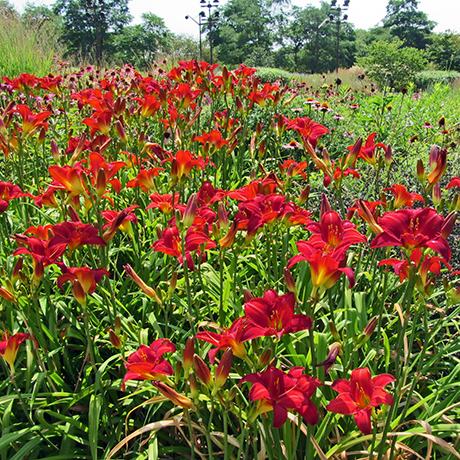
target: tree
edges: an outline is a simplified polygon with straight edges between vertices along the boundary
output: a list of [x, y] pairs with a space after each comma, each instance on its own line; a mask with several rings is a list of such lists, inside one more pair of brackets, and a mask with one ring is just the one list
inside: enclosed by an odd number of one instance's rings
[[142, 24], [125, 26], [121, 33], [115, 36], [113, 40], [113, 44], [115, 51], [114, 57], [121, 63], [131, 62], [136, 67], [141, 68], [145, 68], [152, 64], [158, 52], [165, 52], [170, 42], [172, 35], [168, 28], [165, 25], [163, 19], [152, 13], [144, 13], [142, 16]]
[[80, 53], [84, 57], [91, 58], [94, 50], [94, 57], [98, 65], [100, 65], [103, 53], [109, 49], [110, 41], [107, 39], [114, 34], [121, 33], [122, 29], [130, 22], [131, 18], [128, 7], [128, 0], [57, 0], [53, 8], [54, 12], [63, 16], [63, 30], [62, 35], [68, 46], [69, 52], [75, 54]]
[[428, 47], [427, 52], [428, 59], [434, 63], [441, 70], [449, 70], [460, 71], [460, 34], [454, 33], [450, 31], [438, 34], [434, 34], [432, 38], [432, 44]]
[[400, 40], [395, 40], [391, 42], [382, 41], [373, 42], [369, 47], [367, 57], [358, 58], [358, 65], [364, 67], [368, 73], [370, 78], [376, 82], [379, 88], [390, 87], [399, 89], [413, 82], [416, 73], [425, 69], [427, 62], [422, 51], [412, 47], [404, 47]]
[[233, 65], [245, 62], [250, 65], [261, 66], [269, 64], [273, 61], [272, 48], [276, 37], [275, 25], [277, 17], [282, 16], [279, 8], [286, 4], [285, 0], [281, 1], [257, 0], [231, 0], [219, 10], [219, 17], [212, 35], [213, 43], [217, 48], [219, 58], [222, 62]]
[[383, 21], [384, 27], [389, 29], [392, 35], [398, 38], [402, 41], [404, 46], [412, 47], [422, 49], [429, 43], [429, 37], [436, 24], [435, 22], [428, 20], [427, 15], [423, 12], [418, 10], [418, 0], [389, 0], [387, 7], [387, 13]]
[[[335, 68], [336, 63], [337, 39], [337, 21], [331, 18], [332, 12], [329, 3], [323, 2], [319, 8], [309, 5], [303, 9], [295, 6], [292, 8], [288, 23], [280, 33], [283, 38], [282, 47], [277, 53], [277, 57], [284, 56], [284, 67], [292, 71], [310, 73], [315, 73], [331, 71]], [[342, 19], [339, 28], [339, 66], [348, 67], [353, 65], [355, 59], [354, 32], [352, 25]], [[292, 60], [285, 57], [292, 55]], [[278, 57], [277, 62], [281, 62]]]

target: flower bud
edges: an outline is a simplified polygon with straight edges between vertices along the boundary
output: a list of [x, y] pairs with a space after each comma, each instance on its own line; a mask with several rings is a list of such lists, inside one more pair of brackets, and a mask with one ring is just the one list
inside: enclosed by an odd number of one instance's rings
[[269, 362], [271, 358], [271, 355], [272, 353], [270, 348], [266, 349], [265, 349], [259, 357], [258, 362], [258, 367], [260, 368], [264, 368]]
[[245, 303], [250, 301], [250, 300], [254, 299], [254, 297], [251, 292], [247, 288], [243, 288], [244, 301]]
[[223, 354], [215, 373], [215, 390], [219, 389], [224, 385], [227, 380], [232, 366], [233, 358], [233, 353], [231, 348], [227, 348]]
[[116, 125], [116, 129], [119, 136], [123, 143], [126, 144], [128, 141], [127, 137], [126, 132], [120, 120], [119, 119]]
[[0, 287], [0, 297], [7, 301], [12, 302], [16, 301], [15, 300], [14, 295], [6, 289], [4, 287]]
[[229, 228], [229, 223], [228, 214], [226, 210], [225, 211], [225, 206], [223, 202], [219, 202], [218, 205], [218, 218], [219, 228], [226, 230]]
[[118, 335], [111, 329], [109, 329], [109, 339], [112, 345], [113, 346], [117, 349], [119, 349], [122, 347], [122, 343]]
[[75, 299], [84, 307], [86, 306], [86, 294], [82, 286], [79, 281], [75, 280], [73, 284], [73, 291]]
[[437, 207], [439, 206], [442, 200], [440, 183], [439, 182], [435, 184], [432, 190], [432, 198], [434, 206]]
[[170, 297], [176, 288], [178, 275], [177, 272], [174, 272], [171, 277], [170, 283], [168, 289], [168, 293]]
[[310, 185], [308, 184], [302, 191], [297, 201], [297, 203], [300, 207], [302, 205], [308, 200], [310, 192]]
[[121, 330], [121, 321], [120, 316], [116, 315], [118, 316], [115, 318], [114, 330], [116, 334], [120, 334]]
[[423, 163], [421, 159], [420, 158], [417, 162], [417, 177], [423, 187], [424, 185], [426, 180], [426, 176], [424, 167]]
[[195, 219], [196, 214], [197, 210], [197, 197], [196, 193], [193, 193], [188, 200], [186, 207], [184, 212], [183, 221], [184, 228], [188, 229], [192, 226]]
[[347, 157], [345, 166], [346, 168], [354, 164], [361, 150], [362, 144], [362, 139], [360, 136], [356, 141]]
[[14, 285], [19, 278], [20, 271], [22, 270], [23, 266], [23, 258], [21, 257], [19, 257], [14, 266], [11, 278], [11, 281]]
[[178, 393], [173, 389], [169, 387], [161, 381], [153, 381], [152, 384], [158, 389], [161, 394], [173, 402], [174, 404], [184, 408], [190, 408], [192, 404], [191, 400], [185, 396]]
[[236, 234], [238, 230], [238, 226], [239, 222], [238, 219], [235, 219], [232, 224], [228, 232], [224, 237], [219, 240], [219, 244], [221, 248], [226, 248], [231, 247], [235, 239]]
[[193, 398], [196, 399], [198, 398], [199, 394], [199, 385], [197, 381], [196, 376], [192, 371], [189, 375], [189, 384], [190, 392]]
[[285, 268], [284, 271], [284, 277], [285, 283], [289, 291], [293, 293], [297, 298], [297, 288], [295, 282], [291, 273], [289, 269]]
[[132, 268], [128, 263], [127, 265], [123, 266], [127, 275], [136, 283], [147, 296], [153, 299], [160, 305], [162, 304], [161, 300], [160, 300], [155, 291], [152, 287], [147, 286], [146, 284]]
[[186, 342], [185, 348], [184, 348], [182, 364], [186, 375], [187, 376], [191, 367], [193, 362], [194, 352], [194, 348], [195, 338], [193, 337], [189, 337]]
[[213, 379], [210, 371], [208, 367], [204, 361], [199, 356], [195, 354], [193, 358], [193, 363], [195, 372], [200, 381], [209, 388], [213, 386]]

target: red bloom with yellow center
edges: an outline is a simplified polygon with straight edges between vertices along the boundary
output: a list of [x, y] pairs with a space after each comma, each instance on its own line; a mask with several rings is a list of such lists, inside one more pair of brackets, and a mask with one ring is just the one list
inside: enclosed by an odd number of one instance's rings
[[64, 282], [71, 282], [73, 287], [74, 295], [78, 302], [83, 305], [86, 304], [86, 294], [91, 294], [95, 292], [96, 284], [101, 281], [103, 276], [109, 276], [109, 272], [104, 268], [96, 269], [92, 269], [88, 267], [74, 268], [69, 268], [59, 263], [64, 274], [58, 277], [57, 284], [60, 289], [62, 289]]
[[451, 257], [451, 251], [449, 246], [442, 234], [447, 221], [432, 208], [425, 208], [423, 209], [402, 209], [392, 212], [388, 212], [378, 219], [378, 223], [383, 231], [375, 237], [371, 244], [371, 248], [391, 246], [397, 246], [405, 248], [409, 253], [417, 248], [428, 247], [441, 255], [447, 263]]
[[309, 329], [312, 327], [312, 320], [308, 316], [301, 314], [294, 314], [295, 300], [294, 294], [290, 292], [280, 296], [272, 289], [265, 292], [264, 296], [260, 298], [254, 298], [245, 303], [244, 307], [247, 319], [252, 324], [247, 328], [256, 327], [259, 331], [259, 336], [271, 336], [275, 335], [279, 338], [284, 334]]
[[163, 354], [176, 351], [176, 346], [167, 339], [157, 339], [148, 347], [145, 345], [141, 345], [138, 350], [130, 355], [124, 367], [128, 370], [124, 377], [121, 389], [124, 390], [126, 381], [131, 380], [165, 380], [165, 376], [171, 376], [174, 372], [171, 364], [162, 357]]
[[416, 193], [412, 193], [408, 192], [404, 185], [399, 184], [383, 189], [383, 191], [391, 191], [394, 195], [394, 207], [398, 209], [404, 206], [412, 207], [414, 201], [420, 201], [424, 202], [424, 198], [420, 195]]
[[316, 148], [317, 143], [321, 136], [330, 132], [328, 129], [322, 125], [316, 122], [311, 120], [307, 117], [303, 118], [297, 118], [287, 123], [287, 129], [292, 129], [298, 132], [300, 136], [304, 145], [307, 140], [313, 148]]
[[27, 339], [36, 341], [27, 333], [18, 333], [10, 336], [8, 331], [2, 334], [3, 341], [0, 341], [0, 354], [5, 360], [9, 365], [13, 374], [14, 372], [14, 365], [20, 345]]
[[340, 393], [338, 397], [330, 402], [326, 408], [328, 411], [345, 415], [353, 415], [357, 425], [363, 434], [372, 434], [371, 419], [372, 408], [377, 407], [383, 404], [388, 405], [393, 405], [393, 398], [383, 387], [396, 379], [389, 374], [382, 374], [372, 378], [368, 368], [360, 368], [352, 371], [351, 377], [350, 381], [343, 379], [336, 380], [332, 385], [332, 389]]
[[307, 375], [303, 374], [304, 368], [296, 367], [290, 370], [287, 374], [278, 368], [273, 367], [269, 367], [265, 372], [250, 374], [242, 378], [240, 383], [247, 382], [254, 383], [249, 393], [249, 400], [258, 402], [257, 408], [252, 417], [252, 422], [258, 415], [273, 411], [274, 413], [274, 421], [273, 426], [277, 428], [281, 427], [287, 419], [288, 409], [292, 409], [302, 416], [308, 424], [315, 425], [318, 421], [318, 415], [316, 407], [310, 399], [317, 387], [322, 386], [319, 381]]
[[231, 348], [234, 355], [240, 358], [244, 358], [246, 355], [246, 351], [243, 343], [247, 341], [260, 336], [259, 331], [255, 331], [255, 328], [249, 329], [247, 327], [248, 323], [245, 317], [240, 317], [228, 328], [224, 327], [220, 333], [208, 331], [198, 332], [195, 337], [200, 340], [210, 343], [216, 347], [211, 349], [209, 352], [210, 363], [213, 364], [218, 350]]

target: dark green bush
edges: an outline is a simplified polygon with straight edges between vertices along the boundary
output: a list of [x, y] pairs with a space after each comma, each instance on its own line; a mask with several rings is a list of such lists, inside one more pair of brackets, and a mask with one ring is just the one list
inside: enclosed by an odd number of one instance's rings
[[441, 84], [450, 84], [456, 79], [460, 77], [460, 73], [455, 71], [423, 71], [416, 74], [415, 79], [415, 83], [418, 88], [426, 89], [438, 83]]

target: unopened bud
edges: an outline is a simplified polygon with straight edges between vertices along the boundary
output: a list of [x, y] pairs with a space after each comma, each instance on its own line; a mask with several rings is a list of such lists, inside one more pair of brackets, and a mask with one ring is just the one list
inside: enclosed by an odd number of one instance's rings
[[297, 201], [297, 203], [300, 207], [302, 205], [308, 200], [310, 192], [310, 185], [308, 184], [302, 191]]
[[193, 193], [188, 200], [186, 207], [184, 212], [183, 221], [184, 228], [188, 229], [192, 226], [195, 219], [196, 214], [197, 210], [197, 197], [196, 193]]
[[209, 388], [213, 386], [213, 378], [211, 373], [208, 367], [201, 357], [195, 354], [193, 358], [193, 363], [195, 372], [200, 381]]
[[437, 207], [439, 206], [442, 200], [441, 191], [441, 187], [439, 182], [438, 182], [433, 186], [432, 193], [432, 198], [434, 206]]
[[227, 380], [232, 366], [233, 358], [233, 353], [231, 348], [227, 348], [223, 354], [215, 373], [215, 390], [220, 389], [224, 385]]
[[175, 289], [177, 284], [178, 275], [177, 272], [174, 272], [171, 277], [170, 283], [168, 289], [168, 294], [171, 296]]
[[229, 227], [229, 223], [228, 214], [226, 210], [225, 211], [225, 206], [223, 202], [219, 202], [218, 205], [218, 218], [219, 228], [227, 230]]
[[243, 288], [243, 290], [244, 302], [246, 303], [253, 299], [254, 299], [254, 297], [251, 292], [247, 288]]
[[52, 140], [51, 141], [51, 151], [54, 162], [59, 163], [60, 159], [60, 153], [57, 144], [54, 139]]
[[12, 302], [16, 301], [15, 300], [14, 295], [9, 291], [3, 287], [0, 287], [0, 297], [7, 301]]
[[161, 394], [173, 402], [174, 404], [184, 408], [190, 408], [192, 404], [191, 400], [185, 396], [178, 393], [173, 389], [169, 387], [161, 381], [154, 381], [153, 384], [159, 391]]
[[184, 348], [182, 364], [186, 375], [188, 375], [188, 374], [193, 362], [195, 337], [189, 337], [186, 342], [185, 348]]
[[291, 273], [289, 269], [285, 268], [284, 271], [284, 277], [285, 283], [289, 291], [293, 293], [297, 298], [297, 288], [295, 282]]
[[269, 363], [272, 354], [271, 349], [267, 348], [269, 349], [264, 350], [260, 356], [259, 355], [258, 364], [259, 368], [263, 368]]
[[189, 375], [189, 384], [190, 392], [193, 398], [196, 399], [198, 398], [199, 394], [199, 386], [196, 376], [192, 371]]
[[19, 277], [20, 271], [22, 270], [23, 266], [23, 262], [24, 262], [22, 257], [19, 257], [14, 266], [11, 278], [11, 282], [14, 284], [15, 284]]
[[333, 322], [329, 322], [329, 326], [331, 333], [333, 337], [336, 341], [340, 341], [341, 339], [341, 338], [335, 325]]
[[122, 343], [119, 337], [116, 332], [114, 332], [111, 328], [109, 331], [109, 339], [112, 345], [113, 346], [117, 349], [119, 349], [122, 347]]
[[116, 129], [119, 136], [123, 143], [126, 144], [128, 141], [127, 137], [126, 132], [120, 120], [119, 119], [116, 125]]

